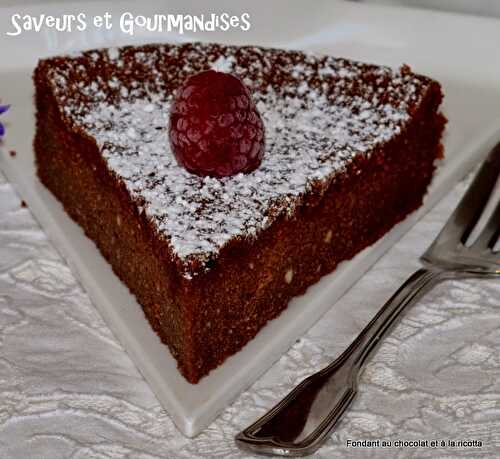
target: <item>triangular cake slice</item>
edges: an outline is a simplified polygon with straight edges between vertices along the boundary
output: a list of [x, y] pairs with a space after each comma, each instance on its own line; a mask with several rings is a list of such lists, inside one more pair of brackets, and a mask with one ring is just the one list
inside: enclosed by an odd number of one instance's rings
[[[63, 204], [69, 215], [79, 223], [139, 301], [150, 323], [174, 355], [185, 378], [194, 383], [249, 341], [269, 319], [276, 317], [293, 297], [379, 238], [421, 204], [442, 149], [440, 142], [445, 120], [438, 110], [443, 96], [438, 82], [413, 73], [405, 66], [398, 70], [336, 58], [274, 49], [191, 43], [180, 45], [158, 45], [104, 49], [40, 61], [35, 73], [37, 120], [35, 147], [39, 177]], [[168, 116], [173, 93], [189, 76], [212, 67], [238, 76], [250, 90], [265, 125], [266, 151], [261, 165], [252, 173], [223, 178], [197, 177], [178, 165], [168, 143]]]

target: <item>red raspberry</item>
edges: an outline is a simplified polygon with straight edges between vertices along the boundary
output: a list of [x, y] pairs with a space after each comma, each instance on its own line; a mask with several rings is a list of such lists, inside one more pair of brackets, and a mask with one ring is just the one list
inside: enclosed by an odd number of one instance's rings
[[264, 154], [264, 128], [262, 120], [248, 90], [238, 78], [226, 73], [209, 70], [190, 77], [178, 91], [171, 107], [169, 132], [170, 144], [179, 164], [184, 166], [190, 172], [198, 175], [219, 177], [235, 175], [240, 172], [248, 173], [258, 167]]

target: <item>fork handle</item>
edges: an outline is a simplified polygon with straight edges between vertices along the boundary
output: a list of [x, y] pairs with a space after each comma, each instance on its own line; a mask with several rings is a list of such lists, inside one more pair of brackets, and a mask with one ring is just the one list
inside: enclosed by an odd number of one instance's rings
[[[355, 369], [359, 374], [363, 367], [366, 360], [382, 339], [401, 317], [403, 312], [437, 284], [449, 276], [451, 272], [435, 269], [425, 269], [423, 268], [418, 270], [409, 277], [378, 312], [341, 356], [337, 360], [341, 359], [351, 362]], [[323, 370], [326, 372], [337, 367], [335, 361]]]
[[406, 309], [435, 285], [449, 276], [450, 272], [433, 269], [419, 269], [408, 279], [379, 311], [347, 349], [332, 363], [322, 370], [304, 380], [270, 411], [246, 429], [236, 436], [236, 442], [242, 448], [256, 453], [289, 456], [300, 456], [310, 454], [318, 448], [349, 406], [356, 393], [358, 377], [368, 357]]

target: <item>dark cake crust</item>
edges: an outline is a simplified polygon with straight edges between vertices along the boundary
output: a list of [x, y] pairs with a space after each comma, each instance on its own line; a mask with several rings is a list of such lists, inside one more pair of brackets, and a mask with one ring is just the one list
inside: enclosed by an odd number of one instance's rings
[[400, 133], [373, 149], [370, 155], [357, 155], [321, 192], [311, 190], [291, 215], [280, 215], [254, 238], [236, 238], [222, 247], [216, 259], [210, 259], [206, 269], [189, 278], [166, 240], [143, 210], [141, 203], [131, 196], [122, 180], [108, 168], [94, 140], [68, 121], [50, 83], [50, 69], [64, 62], [64, 57], [40, 62], [35, 73], [37, 120], [35, 143], [38, 173], [41, 180], [63, 204], [67, 212], [96, 244], [118, 275], [137, 298], [152, 326], [177, 360], [181, 371], [188, 381], [194, 383], [237, 351], [257, 333], [267, 321], [277, 316], [293, 297], [300, 294], [343, 261], [348, 259], [377, 240], [408, 214], [420, 206], [433, 173], [435, 160], [442, 156], [441, 137], [446, 119], [437, 112], [443, 96], [439, 84], [429, 79], [423, 98], [410, 109], [411, 118]]

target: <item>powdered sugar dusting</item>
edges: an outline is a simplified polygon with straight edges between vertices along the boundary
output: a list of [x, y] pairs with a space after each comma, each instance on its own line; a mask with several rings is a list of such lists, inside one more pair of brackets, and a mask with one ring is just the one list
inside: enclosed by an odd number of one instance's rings
[[[192, 267], [195, 259], [202, 268], [208, 260], [216, 258], [221, 248], [236, 237], [253, 238], [281, 215], [291, 216], [314, 185], [328, 183], [358, 155], [368, 155], [377, 145], [390, 139], [399, 133], [409, 118], [409, 106], [422, 96], [425, 84], [411, 74], [383, 69], [375, 71], [361, 91], [351, 89], [360, 72], [360, 64], [329, 58], [319, 67], [308, 62], [313, 58], [308, 56], [305, 63], [295, 63], [290, 70], [291, 80], [278, 87], [254, 88], [253, 96], [263, 119], [266, 131], [266, 153], [260, 167], [252, 173], [217, 179], [192, 175], [177, 164], [169, 146], [167, 129], [171, 91], [162, 88], [160, 75], [155, 75], [156, 87], [145, 92], [140, 84], [124, 86], [114, 77], [105, 82], [91, 82], [79, 88], [79, 94], [93, 97], [83, 105], [64, 104], [67, 116], [95, 139], [110, 169], [123, 180], [132, 197], [141, 201], [145, 212], [168, 242], [173, 252], [184, 266], [184, 275], [189, 278], [197, 273]], [[265, 67], [268, 55], [257, 61], [241, 64], [228, 49], [218, 57], [209, 54], [206, 65], [210, 68], [230, 70], [244, 76], [249, 66]], [[62, 89], [65, 75], [55, 72], [53, 76], [57, 93], [63, 98], [67, 96]], [[117, 89], [116, 98], [110, 101], [104, 84]], [[108, 59], [118, 59], [118, 54], [108, 52]], [[189, 71], [190, 59], [184, 64], [184, 71]], [[157, 68], [149, 61], [153, 75]], [[336, 78], [333, 89], [329, 78]], [[385, 88], [382, 94], [377, 87]], [[192, 45], [198, 47], [211, 45]]]
[[108, 48], [108, 55], [109, 59], [113, 61], [118, 59], [119, 57], [119, 50], [116, 48]]
[[236, 62], [234, 56], [224, 57], [226, 56], [219, 56], [216, 61], [211, 64], [211, 69], [217, 71], [229, 73], [233, 70], [233, 66]]

